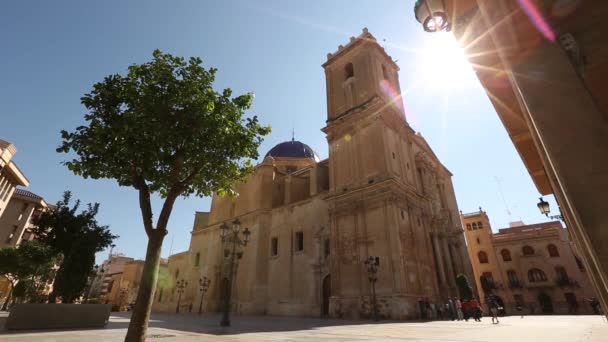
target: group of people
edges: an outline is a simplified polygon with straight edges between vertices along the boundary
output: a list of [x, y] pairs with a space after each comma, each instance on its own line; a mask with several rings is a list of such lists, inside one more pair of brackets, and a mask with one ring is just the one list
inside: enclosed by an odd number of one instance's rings
[[[459, 320], [457, 321], [473, 319], [476, 321], [481, 322], [482, 312], [481, 306], [478, 300], [474, 298], [467, 300], [456, 298], [448, 298], [446, 303], [435, 304], [429, 302], [428, 298], [422, 299], [422, 297], [419, 301], [421, 316], [422, 319], [429, 320]], [[496, 306], [495, 315], [490, 304], [490, 310], [492, 314], [494, 324], [494, 318], [498, 324], [498, 306]]]

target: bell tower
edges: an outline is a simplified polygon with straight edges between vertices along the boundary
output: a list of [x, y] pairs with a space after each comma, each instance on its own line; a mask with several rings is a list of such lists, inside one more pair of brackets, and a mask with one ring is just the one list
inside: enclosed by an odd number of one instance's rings
[[[328, 105], [328, 122], [339, 118], [364, 105], [376, 96], [393, 97], [400, 95], [398, 75], [399, 67], [378, 43], [373, 35], [365, 28], [360, 36], [350, 38], [350, 42], [345, 46], [340, 45], [337, 52], [328, 54], [328, 59], [323, 65], [325, 70]], [[401, 99], [392, 99], [403, 115]]]
[[[329, 169], [330, 187], [327, 199], [330, 211], [332, 258], [330, 262], [331, 284], [330, 316], [363, 317], [369, 315], [371, 290], [364, 262], [370, 257], [379, 258], [378, 279], [375, 289], [379, 297], [391, 303], [392, 308], [380, 309], [380, 315], [390, 315], [395, 318], [414, 318], [418, 310], [414, 298], [425, 293], [428, 298], [434, 290], [432, 281], [427, 279], [430, 272], [423, 273], [424, 261], [414, 262], [419, 247], [423, 256], [430, 248], [424, 237], [420, 220], [414, 217], [421, 206], [408, 208], [409, 201], [407, 192], [414, 193], [418, 185], [415, 173], [415, 155], [412, 144], [415, 133], [407, 123], [401, 99], [397, 65], [365, 27], [361, 35], [351, 38], [347, 46], [339, 46], [338, 51], [328, 54], [328, 59], [323, 65], [326, 75], [328, 124], [322, 129], [326, 134], [329, 147]], [[408, 244], [415, 240], [423, 241], [416, 246]]]
[[327, 134], [330, 162], [334, 166], [330, 176], [330, 189], [341, 192], [354, 187], [370, 184], [382, 178], [393, 176], [408, 184], [414, 182], [410, 167], [414, 162], [411, 158], [410, 148], [407, 144], [407, 136], [413, 133], [406, 120], [402, 102], [398, 74], [399, 68], [395, 62], [377, 42], [374, 36], [364, 27], [362, 34], [357, 37], [351, 37], [349, 43], [345, 46], [340, 45], [335, 53], [328, 53], [328, 59], [323, 65], [326, 77], [327, 105], [327, 126], [322, 130]]

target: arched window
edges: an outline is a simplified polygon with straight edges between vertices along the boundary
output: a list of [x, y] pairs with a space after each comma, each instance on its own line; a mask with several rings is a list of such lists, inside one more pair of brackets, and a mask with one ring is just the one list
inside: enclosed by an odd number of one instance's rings
[[546, 281], [547, 279], [546, 274], [541, 270], [537, 268], [533, 268], [528, 271], [528, 278], [530, 282], [537, 282]]
[[471, 230], [472, 229], [471, 224], [466, 224], [467, 230]]
[[527, 245], [522, 248], [523, 255], [534, 255], [534, 249], [530, 246]]
[[477, 228], [477, 223], [473, 222], [475, 223], [472, 223], [473, 230], [476, 230]]
[[557, 248], [554, 244], [549, 244], [547, 247], [548, 252], [550, 257], [560, 257], [559, 252]]
[[175, 274], [175, 279], [178, 279], [179, 275], [179, 269], [176, 269]]
[[512, 261], [512, 259], [510, 251], [507, 249], [502, 249], [501, 252], [501, 254], [503, 261], [507, 262]]
[[555, 269], [555, 270], [558, 280], [561, 280], [568, 279], [568, 275], [564, 267], [560, 266], [556, 266]]
[[478, 252], [478, 256], [479, 262], [483, 264], [484, 263], [488, 263], [488, 258], [487, 254], [483, 251], [479, 251], [481, 252]]
[[200, 252], [197, 252], [195, 256], [195, 261], [194, 259], [195, 266], [199, 266], [200, 260]]
[[482, 222], [477, 222], [478, 229], [482, 229], [483, 227], [483, 226]]
[[352, 77], [354, 77], [354, 69], [353, 64], [349, 62], [345, 66], [345, 79], [347, 80]]

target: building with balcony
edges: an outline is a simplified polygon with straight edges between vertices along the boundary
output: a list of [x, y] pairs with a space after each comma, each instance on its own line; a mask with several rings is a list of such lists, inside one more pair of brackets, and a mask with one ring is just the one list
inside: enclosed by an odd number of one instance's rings
[[29, 191], [23, 189], [17, 188], [14, 192], [0, 219], [0, 248], [7, 247], [17, 246], [23, 242], [32, 240], [35, 238], [32, 231], [33, 225], [33, 219], [40, 215], [44, 211], [48, 210], [49, 206], [43, 198]]
[[126, 261], [121, 272], [110, 274], [110, 282], [107, 288], [107, 292], [104, 298], [104, 302], [111, 304], [115, 310], [126, 311], [135, 303], [143, 270], [144, 262], [143, 260], [132, 260], [130, 261]]
[[480, 211], [461, 215], [470, 256], [482, 304], [486, 304], [486, 297], [491, 294], [496, 297], [503, 306], [506, 314], [515, 314], [517, 303], [521, 305], [527, 314], [572, 313], [587, 314], [595, 312], [593, 306], [598, 302], [585, 267], [573, 246], [568, 230], [563, 227], [560, 221], [526, 225], [522, 221], [512, 223], [511, 227], [499, 229], [497, 233], [493, 233], [487, 213], [480, 209]]
[[608, 51], [608, 35], [602, 19], [608, 14], [608, 1], [490, 0], [417, 0], [414, 9], [416, 19], [430, 32], [452, 31], [476, 73], [540, 194], [555, 196], [570, 233], [606, 313], [608, 314], [608, 203], [603, 197], [608, 191], [608, 84]]
[[29, 181], [17, 166], [15, 162], [11, 160], [17, 151], [16, 146], [4, 140], [0, 139], [0, 217], [2, 217], [5, 211], [11, 197], [17, 186], [29, 186]]
[[112, 254], [110, 251], [110, 256], [98, 267], [90, 282], [87, 296], [88, 300], [103, 303], [111, 303], [108, 294], [112, 291], [113, 282], [111, 282], [117, 278], [112, 279], [114, 275], [120, 275], [124, 272], [126, 264], [134, 260], [133, 258], [120, 254]]

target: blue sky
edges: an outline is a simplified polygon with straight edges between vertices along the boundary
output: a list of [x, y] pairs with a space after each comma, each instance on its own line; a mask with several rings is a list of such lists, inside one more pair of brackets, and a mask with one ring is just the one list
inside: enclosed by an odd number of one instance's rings
[[[114, 233], [120, 235], [115, 250], [140, 259], [145, 256], [146, 243], [135, 189], [119, 187], [113, 180], [86, 180], [73, 175], [60, 163], [66, 156], [55, 153], [61, 128], [70, 130], [83, 123], [84, 108], [78, 99], [106, 75], [125, 72], [127, 65], [148, 61], [155, 48], [177, 55], [202, 57], [205, 66], [218, 68], [216, 88], [231, 87], [236, 94], [252, 91], [257, 95], [251, 112], [274, 130], [260, 148], [261, 157], [275, 144], [290, 139], [293, 127], [297, 139], [309, 144], [323, 159], [328, 156], [326, 139], [320, 130], [326, 120], [326, 100], [324, 75], [321, 65], [329, 53], [367, 27], [401, 67], [400, 78], [408, 120], [427, 140], [441, 160], [452, 172], [459, 208], [465, 212], [475, 211], [480, 205], [488, 212], [494, 229], [506, 226], [511, 219], [532, 223], [546, 220], [537, 210], [538, 193], [488, 99], [471, 70], [459, 61], [452, 36], [425, 33], [413, 17], [413, 0], [383, 1], [184, 1], [45, 1], [0, 1], [0, 137], [14, 143], [19, 148], [15, 160], [31, 181], [30, 190], [55, 203], [67, 188], [84, 202], [101, 202], [99, 222], [110, 225]], [[209, 198], [187, 198], [176, 203], [169, 225], [170, 232], [164, 243], [163, 256], [187, 249], [195, 211], [207, 211], [210, 205]], [[158, 210], [160, 201], [156, 198], [154, 207]], [[552, 208], [558, 208], [551, 199]]]

